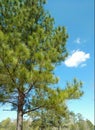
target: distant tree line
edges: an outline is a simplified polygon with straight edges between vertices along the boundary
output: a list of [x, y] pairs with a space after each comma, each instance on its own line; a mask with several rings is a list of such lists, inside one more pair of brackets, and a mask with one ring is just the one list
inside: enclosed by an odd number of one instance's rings
[[[70, 116], [64, 119], [59, 118], [61, 117], [57, 118], [59, 117], [53, 114], [55, 113], [51, 113], [49, 110], [49, 112], [45, 112], [41, 111], [41, 113], [39, 112], [40, 113], [35, 112], [31, 114], [30, 115], [29, 119], [25, 120], [24, 119], [23, 129], [26, 130], [94, 130], [94, 126], [95, 127], [90, 120], [86, 119], [85, 121], [82, 116], [82, 115], [78, 113], [78, 114], [75, 115], [72, 111], [70, 114]], [[0, 130], [15, 130], [16, 128], [16, 120], [13, 121], [9, 118], [6, 119], [1, 122], [0, 123]]]

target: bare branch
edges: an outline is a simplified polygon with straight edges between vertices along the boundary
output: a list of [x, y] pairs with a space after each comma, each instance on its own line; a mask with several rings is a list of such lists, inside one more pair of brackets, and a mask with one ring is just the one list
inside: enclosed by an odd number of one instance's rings
[[34, 108], [30, 110], [23, 112], [23, 114], [26, 114], [32, 111], [34, 111], [41, 108], [43, 106], [39, 106], [39, 107]]
[[35, 85], [36, 81], [33, 83], [32, 82], [29, 88], [25, 94], [26, 95], [30, 92], [34, 85]]
[[4, 101], [0, 100], [0, 102], [9, 103], [15, 106], [19, 106], [17, 104], [11, 101], [5, 100], [7, 101], [3, 100]]

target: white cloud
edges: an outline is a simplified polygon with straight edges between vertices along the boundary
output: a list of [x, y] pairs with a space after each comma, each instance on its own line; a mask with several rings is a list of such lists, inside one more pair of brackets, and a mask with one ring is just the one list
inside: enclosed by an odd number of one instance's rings
[[[77, 66], [82, 65], [82, 67], [87, 65], [85, 63], [84, 62], [88, 59], [90, 58], [90, 54], [88, 53], [82, 52], [84, 51], [77, 50], [75, 51], [73, 51], [72, 55], [68, 57], [65, 61], [66, 62], [64, 62], [67, 67], [79, 67]], [[82, 64], [84, 63], [85, 65]]]

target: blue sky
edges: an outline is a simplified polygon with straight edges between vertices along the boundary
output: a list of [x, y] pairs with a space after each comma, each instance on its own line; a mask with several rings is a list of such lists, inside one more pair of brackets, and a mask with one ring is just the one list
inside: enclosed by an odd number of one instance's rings
[[64, 62], [57, 68], [56, 69], [56, 76], [57, 74], [60, 78], [59, 86], [64, 87], [65, 83], [68, 81], [70, 81], [75, 77], [82, 81], [83, 81], [84, 85], [83, 86], [84, 95], [78, 100], [69, 101], [68, 103], [69, 109], [75, 112], [76, 113], [80, 113], [82, 114], [84, 118], [86, 118], [90, 120], [94, 123], [94, 0], [78, 0], [80, 1], [74, 0], [52, 0], [48, 0], [47, 5], [46, 7], [54, 18], [55, 20], [55, 26], [65, 26], [69, 35], [69, 38], [67, 42], [67, 49], [69, 53], [69, 57], [67, 58], [65, 62]]
[[[55, 71], [58, 76], [60, 77], [60, 81], [59, 83], [60, 87], [64, 87], [66, 82], [69, 81], [73, 81], [71, 80], [75, 77], [82, 81], [83, 81], [84, 85], [83, 87], [84, 95], [78, 100], [69, 101], [68, 103], [69, 109], [75, 112], [76, 113], [80, 113], [84, 116], [83, 117], [88, 119], [94, 122], [94, 0], [81, 0], [77, 1], [77, 0], [52, 0], [48, 0], [47, 5], [45, 6], [55, 20], [55, 26], [65, 26], [69, 35], [69, 37], [67, 43], [67, 49], [69, 53], [69, 57], [66, 59], [67, 60], [60, 65], [62, 66], [57, 67]], [[2, 109], [0, 112], [0, 122], [3, 118], [4, 120], [6, 117], [10, 117], [15, 119], [16, 113], [17, 112], [11, 112], [3, 111], [4, 108], [0, 108]]]

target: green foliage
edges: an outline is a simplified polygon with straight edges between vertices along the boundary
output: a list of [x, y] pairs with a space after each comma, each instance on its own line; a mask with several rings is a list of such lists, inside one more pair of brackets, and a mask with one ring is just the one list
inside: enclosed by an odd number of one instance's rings
[[41, 129], [50, 129], [54, 127], [58, 127], [62, 125], [62, 123], [63, 119], [61, 118], [63, 118], [61, 114], [60, 116], [59, 114], [54, 112], [53, 110], [48, 110], [42, 109], [39, 111], [33, 112], [29, 114], [30, 118], [33, 120], [31, 124], [31, 127], [35, 128], [34, 129], [38, 127]]
[[5, 129], [10, 130], [15, 130], [15, 121], [12, 122], [10, 118], [8, 118], [6, 119], [1, 122], [0, 123], [0, 130], [7, 130]]
[[86, 120], [87, 124], [88, 124], [88, 128], [91, 130], [94, 130], [94, 126], [90, 120]]
[[[74, 118], [77, 118], [76, 122], [74, 124], [73, 120], [71, 121], [70, 122], [71, 118], [72, 117], [68, 118], [64, 118], [66, 119], [63, 118], [61, 121], [61, 125], [59, 119], [56, 115], [55, 113], [50, 110], [48, 111], [42, 111], [38, 113], [39, 112], [34, 112], [30, 114], [31, 118], [31, 119], [24, 120], [23, 127], [24, 125], [23, 129], [24, 128], [23, 130], [37, 130], [41, 129], [42, 130], [42, 129], [47, 130], [58, 130], [60, 124], [60, 130], [94, 130], [94, 125], [88, 120], [86, 120], [82, 119], [81, 121], [78, 119], [78, 115], [73, 114], [75, 113], [72, 114], [76, 117]], [[16, 121], [14, 121], [16, 120], [12, 121], [8, 118], [6, 119], [1, 122], [0, 123], [0, 130], [15, 130], [16, 126]]]
[[86, 120], [85, 121], [80, 113], [79, 113], [75, 115], [74, 113], [71, 113], [71, 117], [74, 117], [70, 119], [74, 119], [72, 120], [71, 121], [70, 130], [94, 130], [94, 125], [90, 122], [92, 121]]

